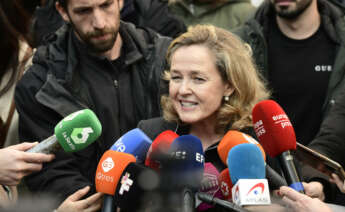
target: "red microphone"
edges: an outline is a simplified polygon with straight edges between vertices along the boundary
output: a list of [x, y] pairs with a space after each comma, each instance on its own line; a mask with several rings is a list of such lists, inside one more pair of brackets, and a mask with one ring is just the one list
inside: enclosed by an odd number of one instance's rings
[[267, 153], [272, 157], [278, 156], [284, 175], [289, 186], [302, 193], [304, 193], [304, 189], [296, 170], [290, 150], [296, 150], [296, 138], [294, 130], [292, 125], [288, 117], [284, 111], [275, 101], [271, 100], [264, 100], [255, 105], [252, 112], [253, 122], [255, 132], [260, 141], [261, 144]]
[[123, 172], [130, 163], [136, 162], [136, 158], [132, 155], [127, 153], [119, 152], [111, 150], [107, 150], [103, 155], [98, 164], [96, 172], [95, 180], [95, 184], [97, 192], [101, 192], [106, 194], [104, 197], [104, 202], [103, 206], [102, 211], [109, 211], [109, 212], [114, 210], [113, 205], [113, 197], [115, 193], [117, 185]]
[[152, 143], [148, 151], [145, 163], [146, 166], [158, 171], [160, 167], [159, 157], [168, 154], [168, 152], [172, 143], [178, 136], [176, 133], [170, 130], [166, 130], [159, 134], [156, 138]]
[[232, 202], [232, 190], [233, 184], [230, 177], [229, 169], [227, 168], [220, 173], [220, 174], [218, 178], [219, 186], [224, 197], [224, 199], [230, 202]]

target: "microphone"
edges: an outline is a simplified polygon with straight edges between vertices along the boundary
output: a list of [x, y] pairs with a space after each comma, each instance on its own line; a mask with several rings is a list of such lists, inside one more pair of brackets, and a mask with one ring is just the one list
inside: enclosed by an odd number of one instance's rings
[[[166, 200], [170, 201], [176, 191], [178, 193], [182, 192], [182, 200], [181, 211], [186, 212], [194, 211], [195, 203], [195, 199], [194, 194], [200, 186], [203, 174], [204, 168], [204, 157], [202, 145], [200, 140], [196, 137], [192, 135], [182, 135], [184, 136], [177, 137], [172, 143], [170, 147], [169, 153], [171, 157], [170, 159], [162, 161], [161, 178], [161, 187], [163, 191], [167, 196]], [[169, 207], [172, 204], [168, 203]], [[176, 204], [174, 206], [176, 209]]]
[[255, 105], [252, 112], [253, 122], [255, 132], [266, 152], [272, 157], [278, 156], [279, 161], [282, 167], [283, 172], [287, 182], [290, 187], [304, 194], [304, 188], [301, 182], [295, 167], [293, 159], [293, 155], [289, 152], [292, 150], [296, 150], [296, 138], [294, 130], [292, 125], [289, 119], [282, 108], [273, 100], [264, 100]]
[[232, 202], [232, 190], [233, 184], [230, 177], [230, 173], [228, 168], [225, 168], [220, 174], [218, 178], [218, 180], [221, 192], [224, 197], [223, 199]]
[[[261, 151], [264, 159], [266, 159], [266, 155], [264, 150], [260, 144], [255, 139], [248, 135], [244, 133], [234, 130], [229, 130], [222, 139], [219, 144], [217, 148], [218, 153], [223, 163], [227, 165], [227, 159], [229, 151], [235, 146], [239, 144], [247, 143], [251, 143], [257, 145]], [[266, 165], [266, 176], [270, 184], [273, 188], [278, 188], [278, 189], [282, 186], [287, 185], [287, 184], [284, 178], [280, 175], [267, 164]]]
[[234, 203], [241, 206], [244, 205], [266, 205], [271, 203], [270, 196], [267, 179], [265, 179], [265, 162], [260, 149], [257, 146], [257, 145], [245, 143], [246, 144], [240, 144], [231, 149], [228, 155], [228, 164], [230, 175], [231, 181], [235, 184], [232, 189], [232, 198]]
[[[203, 179], [201, 183], [201, 186], [198, 191], [209, 194], [214, 197], [217, 197], [221, 199], [225, 199], [221, 192], [218, 180], [218, 178], [220, 174], [217, 169], [212, 163], [209, 162], [205, 163], [204, 168]], [[214, 206], [207, 203], [199, 202], [197, 198], [197, 211], [205, 211], [209, 209], [214, 207]]]
[[131, 154], [136, 157], [137, 161], [140, 163], [144, 161], [146, 157], [146, 154], [152, 142], [150, 138], [143, 132], [138, 128], [136, 128], [129, 131], [123, 135], [112, 145], [110, 149], [115, 151], [127, 153]]
[[147, 153], [147, 156], [145, 160], [145, 165], [157, 171], [158, 171], [161, 165], [160, 164], [161, 159], [162, 161], [162, 157], [167, 157], [168, 153], [169, 150], [172, 143], [178, 136], [176, 133], [170, 130], [166, 130], [159, 134], [156, 138], [152, 143]]
[[118, 183], [123, 172], [129, 163], [135, 162], [136, 160], [134, 156], [127, 153], [118, 152], [111, 150], [107, 150], [103, 155], [100, 160], [96, 171], [95, 180], [96, 191], [99, 192], [105, 193], [103, 202], [104, 200], [102, 211], [105, 212], [111, 212], [114, 210], [113, 197], [115, 193], [116, 187]]
[[249, 212], [249, 210], [247, 210], [233, 203], [229, 202], [225, 200], [222, 200], [209, 194], [198, 192], [197, 195], [198, 198], [203, 201], [211, 204], [215, 204], [220, 206], [230, 211], [235, 212]]
[[49, 154], [57, 152], [62, 147], [65, 152], [75, 152], [85, 148], [96, 140], [100, 136], [102, 129], [100, 122], [94, 112], [89, 109], [83, 109], [75, 112], [69, 115], [60, 121], [55, 127], [54, 131], [54, 135], [51, 136], [42, 141], [37, 145], [27, 151], [27, 152], [38, 153], [44, 153]]

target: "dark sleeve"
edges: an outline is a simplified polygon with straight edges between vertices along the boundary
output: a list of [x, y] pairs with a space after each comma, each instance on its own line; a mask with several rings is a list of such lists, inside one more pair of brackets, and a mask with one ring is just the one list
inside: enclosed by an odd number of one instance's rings
[[169, 11], [168, 7], [168, 3], [166, 1], [158, 0], [145, 0], [147, 1], [139, 0], [133, 0], [133, 4], [135, 5], [135, 11], [134, 13], [137, 17], [137, 21], [136, 25], [142, 27], [148, 27], [165, 36], [175, 38], [186, 31], [186, 27], [182, 20], [178, 19], [173, 13]]
[[344, 167], [345, 165], [345, 105], [345, 86], [343, 89], [335, 99], [335, 103], [329, 112], [328, 116], [323, 121], [319, 132], [316, 137], [308, 146], [313, 149], [323, 154], [339, 163]]
[[[28, 70], [16, 87], [15, 99], [17, 108], [19, 115], [19, 133], [20, 141], [40, 141], [52, 135], [56, 124], [63, 118], [54, 111], [37, 102], [35, 95], [39, 89], [43, 84], [44, 79], [42, 79]], [[80, 163], [73, 154], [68, 154], [61, 151], [56, 153], [56, 157], [52, 162], [44, 164], [42, 170], [25, 177], [25, 182], [31, 191], [35, 193], [49, 193], [61, 201], [77, 190], [87, 185], [92, 185], [92, 183], [82, 176], [78, 168]], [[38, 71], [36, 73], [40, 71], [45, 71], [41, 66], [36, 65], [30, 68], [34, 68]]]

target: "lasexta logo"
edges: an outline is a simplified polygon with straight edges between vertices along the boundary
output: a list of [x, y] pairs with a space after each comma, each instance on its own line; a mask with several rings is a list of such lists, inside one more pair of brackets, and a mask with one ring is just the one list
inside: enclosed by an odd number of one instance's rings
[[86, 127], [88, 128], [74, 128], [71, 134], [71, 137], [74, 142], [74, 143], [79, 144], [85, 143], [88, 139], [90, 134], [94, 132], [92, 128], [90, 127]]

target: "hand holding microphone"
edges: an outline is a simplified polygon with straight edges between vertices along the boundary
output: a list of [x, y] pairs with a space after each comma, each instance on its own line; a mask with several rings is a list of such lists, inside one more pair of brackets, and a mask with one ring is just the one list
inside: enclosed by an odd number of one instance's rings
[[102, 129], [101, 125], [96, 115], [92, 111], [88, 109], [84, 109], [73, 113], [69, 115], [60, 121], [55, 127], [53, 135], [42, 141], [37, 145], [26, 151], [33, 153], [45, 153], [47, 154], [54, 153], [61, 148], [66, 152], [75, 152], [80, 150], [86, 147], [92, 143], [100, 136]]
[[294, 158], [292, 154], [291, 155], [291, 150], [296, 150], [296, 138], [294, 130], [291, 123], [289, 119], [283, 110], [275, 101], [271, 100], [264, 100], [255, 105], [252, 112], [254, 129], [256, 134], [260, 141], [260, 143], [268, 154], [272, 157], [278, 157], [281, 166], [286, 180], [289, 186], [302, 193], [304, 193], [304, 189], [300, 179], [297, 172], [294, 162]]
[[17, 185], [24, 176], [28, 175], [33, 172], [40, 171], [42, 168], [42, 163], [49, 162], [54, 159], [54, 155], [50, 154], [49, 155], [41, 153], [29, 153], [25, 151], [37, 145], [37, 142], [31, 143], [24, 142], [24, 143], [19, 144], [0, 149], [0, 184], [9, 186], [13, 185]]

